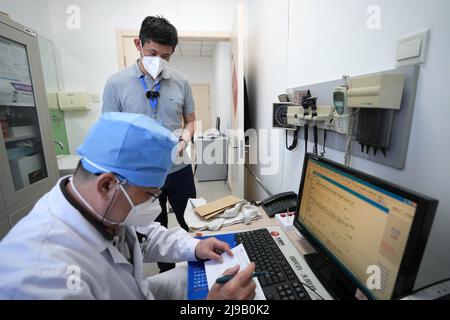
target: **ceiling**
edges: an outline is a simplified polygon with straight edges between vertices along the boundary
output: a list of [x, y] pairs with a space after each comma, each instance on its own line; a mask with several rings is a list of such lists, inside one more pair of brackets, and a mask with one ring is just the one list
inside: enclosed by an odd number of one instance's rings
[[191, 57], [212, 57], [217, 43], [216, 41], [206, 40], [180, 40], [175, 50], [174, 56]]

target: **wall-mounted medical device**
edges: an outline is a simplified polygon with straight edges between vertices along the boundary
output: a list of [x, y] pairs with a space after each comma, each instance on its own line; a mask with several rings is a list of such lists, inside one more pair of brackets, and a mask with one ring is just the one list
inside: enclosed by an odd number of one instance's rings
[[273, 128], [279, 128], [291, 130], [295, 130], [297, 128], [296, 127], [289, 124], [287, 119], [288, 107], [293, 105], [295, 104], [290, 102], [287, 102], [283, 103], [273, 103]]
[[393, 121], [395, 111], [400, 109], [402, 100], [405, 83], [405, 74], [383, 73], [379, 74], [350, 78], [348, 82], [349, 86], [347, 97], [347, 103], [349, 108], [360, 108], [357, 116], [357, 120], [355, 137], [361, 146], [361, 152], [369, 153], [372, 147], [375, 156], [380, 149], [386, 158], [386, 152], [389, 147]]
[[289, 96], [291, 103], [282, 103], [274, 104], [274, 127], [283, 128], [294, 130], [294, 139], [291, 147], [286, 146], [289, 150], [293, 150], [297, 144], [299, 128], [303, 127], [306, 151], [308, 144], [309, 127], [312, 128], [314, 146], [313, 153], [318, 154], [319, 129], [323, 131], [323, 146], [325, 146], [327, 131], [333, 131], [346, 136], [346, 154], [351, 155], [352, 140], [358, 141], [362, 147], [361, 152], [369, 153], [372, 148], [375, 157], [379, 149], [386, 157], [390, 143], [390, 139], [395, 111], [400, 109], [406, 78], [404, 74], [390, 73], [381, 73], [356, 77], [343, 76], [344, 83], [331, 91], [332, 99], [332, 106], [319, 106], [317, 97], [312, 96], [310, 90], [297, 91], [291, 92]]
[[321, 126], [321, 122], [324, 122], [324, 124], [331, 118], [334, 111], [335, 111], [334, 107], [330, 106], [317, 106], [317, 116], [313, 117], [313, 115], [311, 114], [304, 115], [306, 110], [301, 106], [288, 106], [287, 118], [288, 124], [294, 126], [298, 127], [302, 127], [309, 121], [313, 121], [313, 120], [317, 121], [320, 128], [324, 128]]
[[[294, 103], [289, 102], [273, 103], [273, 128], [279, 128], [286, 129], [285, 135], [286, 143], [286, 150], [293, 151], [297, 147], [298, 139], [298, 133], [299, 129], [295, 126], [290, 124], [288, 121], [288, 108], [294, 105]], [[293, 141], [289, 146], [288, 142], [288, 131], [293, 132]]]
[[348, 108], [347, 107], [347, 94], [348, 88], [344, 86], [340, 86], [340, 87], [335, 88], [333, 94], [333, 104], [337, 114], [342, 115], [346, 113], [347, 113]]
[[405, 81], [405, 74], [392, 74], [382, 73], [373, 75], [350, 78], [348, 82], [349, 86], [347, 96], [347, 101], [348, 107], [355, 108], [366, 108], [387, 109], [398, 110], [400, 109]]
[[294, 126], [299, 127], [303, 127], [305, 124], [304, 114], [304, 110], [302, 106], [290, 106], [288, 107], [287, 118], [288, 124]]

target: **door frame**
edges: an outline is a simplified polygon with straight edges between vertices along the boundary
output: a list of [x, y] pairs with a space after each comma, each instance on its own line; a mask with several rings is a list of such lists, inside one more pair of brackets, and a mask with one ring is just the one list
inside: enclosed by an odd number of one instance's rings
[[228, 166], [228, 184], [231, 190], [233, 196], [244, 199], [245, 193], [245, 172], [244, 168], [245, 162], [244, 104], [244, 84], [245, 64], [244, 59], [245, 55], [244, 48], [245, 44], [244, 35], [245, 31], [244, 24], [244, 5], [243, 0], [237, 0], [236, 13], [232, 28], [230, 42], [231, 64], [232, 86], [233, 93], [232, 110], [231, 126], [234, 132], [229, 138], [228, 146], [229, 154], [229, 159], [231, 162]]
[[[211, 95], [212, 89], [212, 84], [209, 82], [193, 82], [189, 84], [191, 87], [196, 86], [208, 86], [209, 98], [209, 106], [208, 106], [210, 114], [210, 121], [212, 121], [211, 115], [212, 117], [212, 110], [213, 105], [212, 102], [212, 93]], [[212, 125], [212, 122], [211, 123]]]

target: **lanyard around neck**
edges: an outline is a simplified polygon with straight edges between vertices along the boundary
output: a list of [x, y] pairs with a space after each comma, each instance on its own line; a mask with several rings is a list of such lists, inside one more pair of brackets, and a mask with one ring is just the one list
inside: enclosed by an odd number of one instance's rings
[[[141, 84], [145, 91], [146, 96], [149, 100], [149, 103], [152, 109], [154, 114], [158, 113], [157, 112], [158, 97], [152, 97], [148, 97], [147, 94], [149, 91], [147, 84], [145, 81], [144, 76], [140, 76], [142, 77], [139, 77]], [[155, 87], [155, 91], [154, 92], [158, 93], [158, 96], [159, 96], [160, 87], [160, 83], [159, 81]]]

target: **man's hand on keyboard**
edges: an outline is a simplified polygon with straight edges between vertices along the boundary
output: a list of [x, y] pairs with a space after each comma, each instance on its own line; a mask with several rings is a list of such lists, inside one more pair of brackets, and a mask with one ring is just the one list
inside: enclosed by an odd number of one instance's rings
[[228, 244], [215, 238], [209, 238], [199, 242], [196, 247], [195, 252], [197, 259], [202, 260], [213, 260], [217, 261], [222, 262], [221, 254], [224, 252], [228, 252], [228, 255], [233, 256], [233, 254]]
[[235, 275], [231, 280], [224, 284], [219, 284], [215, 283], [212, 287], [208, 294], [207, 299], [210, 300], [250, 300], [254, 298], [256, 294], [256, 284], [252, 278], [253, 273], [255, 270], [255, 263], [250, 263], [245, 269], [238, 273], [239, 269], [239, 265], [232, 268], [228, 269], [224, 272], [224, 275]]

